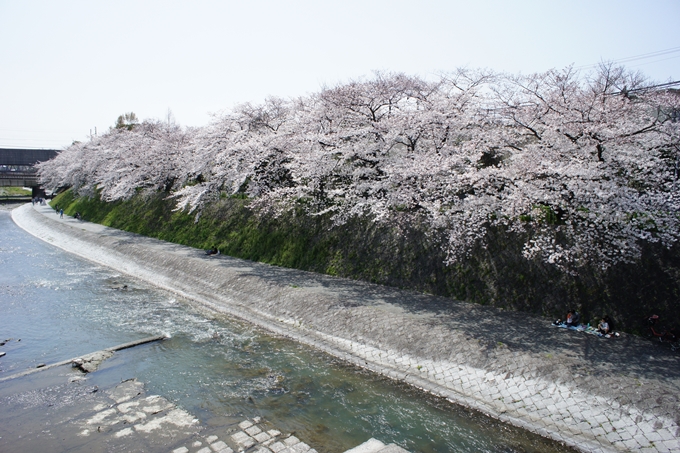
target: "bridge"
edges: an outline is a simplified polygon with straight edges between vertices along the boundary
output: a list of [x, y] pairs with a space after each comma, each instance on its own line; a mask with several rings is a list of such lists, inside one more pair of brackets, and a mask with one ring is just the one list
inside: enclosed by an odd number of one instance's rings
[[59, 150], [37, 149], [26, 149], [0, 148], [0, 186], [9, 187], [28, 187], [32, 188], [32, 197], [45, 196], [44, 190], [40, 185], [38, 179], [37, 171], [34, 167], [35, 163], [46, 161], [54, 157], [58, 154]]

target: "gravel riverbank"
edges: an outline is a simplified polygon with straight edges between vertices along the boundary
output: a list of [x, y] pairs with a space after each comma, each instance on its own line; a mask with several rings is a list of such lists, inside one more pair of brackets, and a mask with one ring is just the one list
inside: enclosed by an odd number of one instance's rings
[[550, 438], [591, 452], [638, 451], [663, 452], [680, 451], [680, 355], [653, 343], [628, 335], [607, 339], [551, 327], [546, 319], [384, 287], [255, 263], [222, 256], [206, 256], [203, 251], [164, 242], [68, 218], [60, 219], [49, 206], [33, 206], [27, 204], [11, 211], [15, 223], [33, 235], [67, 251], [170, 290], [209, 307], [256, 324], [351, 362]]

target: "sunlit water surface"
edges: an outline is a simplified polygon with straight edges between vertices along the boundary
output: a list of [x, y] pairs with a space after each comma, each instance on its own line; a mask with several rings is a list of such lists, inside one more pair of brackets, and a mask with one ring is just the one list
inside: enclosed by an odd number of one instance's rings
[[0, 340], [11, 339], [1, 350], [8, 354], [0, 360], [0, 378], [40, 364], [56, 362], [151, 335], [168, 334], [172, 339], [119, 352], [89, 379], [105, 385], [135, 376], [145, 383], [149, 392], [162, 395], [192, 413], [205, 425], [215, 427], [239, 421], [246, 417], [263, 416], [283, 432], [293, 432], [320, 451], [341, 452], [374, 436], [386, 443], [394, 442], [414, 452], [538, 452], [567, 451], [556, 444], [378, 376], [338, 361], [327, 355], [221, 316], [195, 308], [177, 296], [71, 256], [30, 236], [14, 225], [8, 212], [0, 211]]

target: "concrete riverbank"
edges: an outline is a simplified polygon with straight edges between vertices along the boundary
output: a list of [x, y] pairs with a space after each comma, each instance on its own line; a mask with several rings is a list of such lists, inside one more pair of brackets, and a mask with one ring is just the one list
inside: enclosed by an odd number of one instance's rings
[[47, 206], [26, 205], [12, 211], [13, 220], [26, 231], [62, 249], [178, 293], [214, 309], [251, 322], [377, 372], [408, 383], [500, 419], [586, 451], [679, 451], [680, 356], [649, 342], [627, 335], [608, 340], [550, 327], [547, 320], [444, 299], [224, 257], [208, 257], [202, 251], [151, 239], [68, 218], [61, 219]]

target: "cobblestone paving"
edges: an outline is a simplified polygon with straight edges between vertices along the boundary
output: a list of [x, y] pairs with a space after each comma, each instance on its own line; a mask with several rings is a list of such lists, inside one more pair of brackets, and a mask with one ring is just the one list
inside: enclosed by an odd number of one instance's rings
[[233, 453], [247, 450], [257, 453], [317, 453], [317, 451], [293, 435], [284, 435], [276, 429], [270, 429], [262, 424], [262, 420], [258, 417], [251, 420], [245, 420], [238, 424], [238, 428], [228, 430], [223, 436], [213, 435], [206, 436], [201, 440], [194, 440], [186, 445], [172, 450], [172, 453]]
[[12, 211], [15, 222], [29, 232], [65, 250], [178, 293], [221, 312], [227, 313], [320, 349], [341, 358], [545, 436], [562, 441], [583, 451], [602, 452], [627, 451], [680, 452], [680, 355], [660, 346], [626, 334], [612, 340], [551, 327], [546, 319], [399, 290], [249, 262], [222, 256], [208, 257], [203, 252], [67, 218], [60, 220], [49, 207], [27, 205]]

